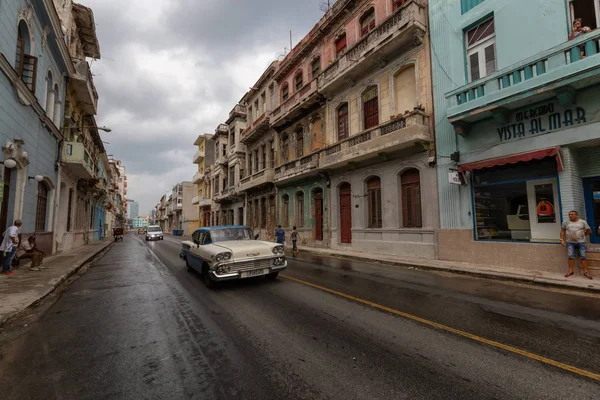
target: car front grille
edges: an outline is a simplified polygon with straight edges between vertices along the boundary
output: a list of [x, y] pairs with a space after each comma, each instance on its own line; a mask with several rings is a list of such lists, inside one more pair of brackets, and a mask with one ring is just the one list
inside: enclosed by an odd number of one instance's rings
[[231, 272], [237, 272], [241, 271], [258, 269], [265, 268], [271, 268], [273, 261], [272, 259], [264, 259], [262, 260], [252, 260], [240, 262], [236, 262], [231, 265]]

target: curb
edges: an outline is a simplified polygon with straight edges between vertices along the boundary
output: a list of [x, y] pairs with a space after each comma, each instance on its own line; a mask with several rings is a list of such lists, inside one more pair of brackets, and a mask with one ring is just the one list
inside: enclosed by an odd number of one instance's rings
[[96, 252], [88, 255], [76, 264], [76, 266], [56, 279], [52, 287], [47, 290], [43, 293], [35, 300], [22, 309], [11, 314], [0, 320], [0, 329], [8, 322], [19, 316], [29, 309], [36, 306], [44, 299], [57, 290], [61, 286], [71, 277], [79, 272], [83, 267], [100, 254], [110, 249], [114, 244], [113, 240], [109, 244]]
[[[448, 267], [436, 266], [424, 263], [410, 263], [398, 261], [373, 259], [373, 258], [314, 251], [303, 247], [300, 251], [308, 254], [343, 259], [347, 259], [385, 265], [399, 267], [416, 267], [424, 270], [441, 271], [483, 278], [532, 284], [533, 285], [557, 288], [574, 291], [580, 291], [597, 294], [600, 294], [600, 287], [578, 286], [557, 282], [552, 279], [533, 276], [516, 275], [508, 273], [491, 271], [487, 272], [477, 271], [464, 268], [450, 266]], [[286, 253], [292, 253], [286, 250]], [[297, 258], [301, 259], [301, 256]]]

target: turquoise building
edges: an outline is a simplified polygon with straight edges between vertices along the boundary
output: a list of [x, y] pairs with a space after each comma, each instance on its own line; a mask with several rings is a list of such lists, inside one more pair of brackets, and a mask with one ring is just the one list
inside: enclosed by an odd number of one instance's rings
[[[570, 210], [575, 210], [594, 227], [591, 240], [593, 250], [600, 245], [597, 229], [600, 224], [600, 64], [600, 3], [596, 0], [429, 0], [441, 230], [438, 235], [438, 255], [440, 259], [506, 267], [559, 272], [566, 270], [566, 254], [559, 242], [560, 226]], [[576, 18], [582, 18], [582, 30], [572, 34]]]
[[0, 5], [0, 142], [2, 146], [0, 172], [0, 231], [4, 231], [16, 219], [23, 219], [22, 236], [36, 234], [38, 246], [52, 255], [56, 221], [56, 199], [60, 181], [56, 167], [59, 160], [59, 143], [64, 139], [61, 131], [65, 99], [67, 77], [75, 73], [61, 29], [61, 23], [52, 2], [37, 0], [2, 0]]

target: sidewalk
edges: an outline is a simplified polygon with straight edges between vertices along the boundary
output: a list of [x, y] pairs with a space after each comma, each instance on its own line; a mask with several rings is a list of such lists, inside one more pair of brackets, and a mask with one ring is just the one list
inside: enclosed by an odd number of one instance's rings
[[15, 269], [15, 274], [10, 276], [0, 275], [0, 327], [9, 320], [15, 317], [47, 296], [74, 274], [90, 260], [114, 242], [108, 238], [102, 241], [94, 242], [89, 245], [67, 252], [45, 258], [43, 265], [48, 268], [38, 272], [30, 271], [28, 265]]
[[[304, 254], [312, 254], [322, 256], [327, 256], [357, 260], [395, 266], [414, 267], [423, 269], [436, 270], [496, 279], [516, 281], [572, 289], [590, 291], [600, 293], [600, 276], [595, 276], [593, 281], [582, 276], [578, 270], [572, 278], [565, 278], [563, 274], [534, 270], [528, 271], [478, 264], [414, 258], [405, 258], [387, 255], [374, 255], [368, 253], [304, 247], [299, 247], [299, 258]], [[565, 274], [566, 272], [566, 259], [565, 261]]]

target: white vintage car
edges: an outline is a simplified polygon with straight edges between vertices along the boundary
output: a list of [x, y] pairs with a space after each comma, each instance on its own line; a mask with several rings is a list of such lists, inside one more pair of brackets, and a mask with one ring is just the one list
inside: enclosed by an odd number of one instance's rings
[[212, 288], [215, 282], [229, 280], [242, 279], [265, 275], [271, 279], [276, 278], [279, 272], [288, 267], [283, 246], [279, 244], [256, 240], [258, 236], [254, 237], [251, 228], [244, 226], [218, 226], [197, 229], [192, 236], [192, 241], [183, 241], [180, 256], [186, 263], [188, 270], [194, 270], [200, 273], [207, 287]]

